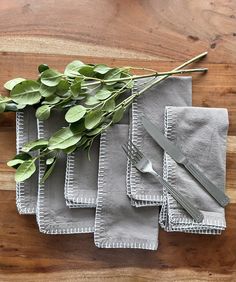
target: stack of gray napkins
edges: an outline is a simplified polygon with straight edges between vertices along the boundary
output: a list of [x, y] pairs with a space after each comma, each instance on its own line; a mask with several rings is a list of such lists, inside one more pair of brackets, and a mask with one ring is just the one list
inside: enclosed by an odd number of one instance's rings
[[[224, 189], [225, 183], [225, 168], [226, 142], [228, 123], [227, 110], [191, 107], [192, 95], [192, 82], [190, 77], [171, 77], [152, 88], [134, 102], [130, 111], [119, 124], [114, 125], [104, 132], [94, 144], [91, 154], [91, 162], [87, 157], [85, 152], [80, 151], [67, 155], [60, 155], [53, 174], [48, 179], [44, 184], [39, 184], [45, 169], [43, 161], [39, 161], [39, 175], [16, 185], [17, 208], [20, 214], [36, 214], [37, 222], [42, 233], [53, 234], [94, 233], [94, 244], [101, 248], [133, 248], [153, 250], [158, 249], [158, 235], [159, 225], [167, 231], [173, 231], [209, 234], [219, 234], [226, 228], [224, 209], [217, 204], [194, 179], [154, 142], [144, 129], [141, 122], [143, 114], [160, 127], [168, 138], [174, 142], [207, 174], [210, 179]], [[162, 186], [155, 179], [148, 175], [144, 175], [137, 171], [127, 159], [120, 146], [131, 140], [153, 163], [156, 170], [169, 182], [192, 202], [204, 215], [203, 223], [195, 223], [182, 208]], [[24, 111], [18, 112], [16, 117], [17, 139], [17, 151], [19, 152], [24, 143], [39, 138], [47, 138], [54, 132], [65, 125], [64, 113], [55, 111], [47, 121], [36, 121], [35, 112], [27, 107]], [[148, 79], [144, 79], [136, 83], [134, 91], [140, 90]]]

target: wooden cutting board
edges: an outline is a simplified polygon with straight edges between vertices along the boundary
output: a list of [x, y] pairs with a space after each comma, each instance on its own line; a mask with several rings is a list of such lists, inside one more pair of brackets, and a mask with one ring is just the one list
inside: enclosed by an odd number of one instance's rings
[[92, 235], [59, 235], [55, 236], [40, 234], [34, 216], [19, 216], [15, 204], [15, 185], [13, 179], [14, 171], [6, 166], [6, 161], [15, 154], [15, 115], [11, 113], [0, 114], [0, 281], [141, 281], [236, 281], [236, 5], [235, 1], [168, 1], [164, 0], [152, 1], [111, 1], [107, 0], [81, 1], [72, 0], [62, 1], [48, 1], [1, 0], [0, 5], [0, 91], [5, 93], [2, 86], [5, 81], [15, 77], [35, 78], [37, 74], [37, 66], [43, 62], [61, 71], [70, 60], [79, 59], [89, 63], [105, 63], [114, 66], [130, 65], [147, 67], [161, 71], [169, 70], [197, 54], [209, 50], [209, 56], [194, 66], [208, 67], [209, 71], [205, 75], [193, 74], [193, 106], [226, 107], [229, 112], [230, 122], [227, 153], [227, 192], [231, 199], [231, 204], [226, 208], [227, 230], [220, 236], [212, 236], [160, 232], [160, 245], [158, 251], [151, 251], [120, 249], [97, 249], [94, 245]]

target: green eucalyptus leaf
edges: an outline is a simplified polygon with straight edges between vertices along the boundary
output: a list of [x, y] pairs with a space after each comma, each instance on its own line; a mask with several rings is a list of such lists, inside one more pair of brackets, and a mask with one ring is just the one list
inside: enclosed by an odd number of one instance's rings
[[65, 96], [65, 94], [67, 94], [69, 90], [70, 86], [69, 82], [67, 80], [63, 79], [62, 79], [57, 86], [56, 94], [59, 96]]
[[41, 73], [50, 68], [49, 67], [47, 64], [41, 64], [38, 66], [38, 70], [40, 74]]
[[13, 160], [8, 161], [7, 165], [11, 167], [17, 168], [18, 166], [26, 160], [28, 160], [32, 159], [31, 155], [27, 153], [22, 153], [22, 152], [18, 154], [12, 159]]
[[85, 104], [89, 106], [98, 104], [99, 102], [99, 100], [94, 96], [88, 96], [85, 102]]
[[16, 78], [8, 81], [4, 84], [4, 88], [10, 91], [15, 87], [13, 86], [15, 86], [26, 79], [23, 78]]
[[102, 88], [104, 89], [100, 89], [96, 94], [95, 97], [99, 100], [104, 100], [111, 96], [112, 92], [105, 88]]
[[20, 164], [20, 165], [17, 169], [15, 175], [15, 180], [16, 182], [20, 182], [24, 181], [32, 176], [32, 174], [36, 171], [35, 160], [36, 159], [30, 159], [32, 160], [27, 160]]
[[102, 109], [103, 111], [108, 112], [108, 113], [113, 111], [115, 109], [116, 103], [115, 105], [115, 100], [113, 99], [109, 99], [105, 104]]
[[66, 121], [69, 123], [73, 123], [78, 121], [83, 118], [86, 113], [86, 111], [87, 109], [81, 105], [77, 105], [75, 106], [70, 108], [67, 112], [65, 116]]
[[8, 103], [10, 102], [6, 103], [5, 110], [5, 112], [15, 112], [19, 110], [23, 109], [27, 106], [26, 105], [22, 104], [17, 104], [13, 102]]
[[57, 86], [61, 80], [62, 74], [55, 70], [51, 69], [49, 69], [45, 70], [45, 71], [41, 73], [41, 82], [45, 85], [50, 87], [55, 86]]
[[8, 161], [7, 164], [9, 167], [14, 167], [24, 162], [24, 160], [18, 159], [15, 159]]
[[102, 127], [98, 127], [92, 130], [85, 134], [88, 136], [93, 136], [101, 133], [103, 129]]
[[74, 97], [78, 97], [79, 94], [81, 90], [81, 81], [76, 81], [78, 82], [74, 82], [71, 86], [70, 89]]
[[[122, 70], [118, 68], [114, 68], [116, 69], [110, 69], [112, 70], [108, 71], [104, 77], [104, 80], [118, 79], [122, 76], [121, 75]], [[116, 84], [116, 82], [106, 82], [107, 85], [111, 85]]]
[[46, 165], [50, 165], [54, 162], [55, 158], [50, 158], [46, 159]]
[[95, 126], [99, 124], [103, 117], [103, 115], [102, 111], [98, 110], [94, 110], [96, 111], [92, 111], [88, 113], [85, 117], [85, 128], [90, 130], [91, 129], [95, 127]]
[[78, 133], [83, 133], [81, 132], [85, 131], [84, 118], [83, 118], [78, 121], [71, 124], [70, 125], [70, 129], [71, 129], [73, 133], [77, 134]]
[[49, 140], [49, 145], [48, 143], [49, 150], [60, 149], [65, 149], [74, 145], [80, 140], [82, 136], [81, 133], [76, 134], [68, 127], [61, 129], [54, 134], [52, 136]]
[[60, 102], [61, 100], [61, 98], [57, 96], [53, 95], [52, 96], [45, 98], [45, 99], [42, 103], [42, 105], [54, 105]]
[[47, 86], [43, 84], [41, 84], [40, 87], [39, 92], [40, 90], [40, 92], [43, 97], [49, 97], [51, 96], [56, 92], [57, 88], [55, 86], [51, 87]]
[[36, 118], [40, 120], [46, 120], [50, 117], [51, 107], [50, 105], [43, 105], [39, 107], [36, 111]]
[[121, 107], [117, 109], [114, 114], [112, 118], [112, 122], [114, 123], [118, 123], [123, 117], [125, 110], [125, 108]]
[[94, 73], [95, 72], [102, 74], [105, 74], [112, 69], [106, 65], [102, 64], [98, 64], [100, 65], [96, 65], [94, 69]]
[[31, 105], [36, 104], [40, 101], [41, 97], [40, 90], [40, 85], [38, 82], [31, 80], [25, 80], [14, 86], [14, 87], [11, 91], [10, 96], [14, 102], [19, 103], [17, 104]]
[[74, 60], [76, 61], [73, 61], [67, 65], [65, 69], [64, 74], [69, 77], [77, 77], [79, 74], [79, 72], [78, 72], [81, 67], [84, 66], [84, 63], [78, 60]]
[[15, 156], [14, 159], [27, 160], [32, 159], [32, 156], [29, 154], [25, 152], [21, 152]]
[[48, 140], [43, 139], [39, 139], [37, 140], [28, 142], [27, 144], [22, 147], [22, 151], [27, 153], [27, 152], [36, 150], [41, 149], [47, 147], [48, 143]]
[[92, 77], [94, 74], [94, 70], [93, 72], [94, 67], [90, 65], [85, 65], [81, 67], [80, 66], [79, 73], [87, 77]]
[[8, 110], [10, 108], [8, 107], [7, 109], [7, 105], [9, 104], [9, 101], [12, 105], [11, 98], [5, 96], [1, 96], [0, 94], [0, 113], [1, 113]]
[[[19, 110], [18, 107], [18, 105], [13, 102], [14, 103], [7, 103], [5, 107], [5, 112], [15, 112]], [[1, 109], [1, 105], [0, 107]]]
[[10, 97], [6, 96], [0, 95], [0, 104], [3, 103], [11, 102], [12, 100]]
[[52, 173], [56, 163], [56, 159], [54, 159], [54, 161], [50, 164], [46, 166], [46, 169], [42, 178], [40, 182], [40, 184], [44, 183], [46, 180], [51, 174]]

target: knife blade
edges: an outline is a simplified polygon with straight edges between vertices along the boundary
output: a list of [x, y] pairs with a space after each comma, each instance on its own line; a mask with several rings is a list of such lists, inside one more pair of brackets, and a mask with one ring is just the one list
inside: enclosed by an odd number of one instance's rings
[[220, 189], [206, 177], [204, 173], [200, 170], [189, 160], [187, 158], [177, 146], [172, 142], [164, 135], [159, 127], [155, 125], [149, 120], [143, 116], [142, 121], [144, 127], [149, 134], [158, 144], [161, 147], [178, 163], [184, 166], [191, 174], [205, 189], [223, 208], [229, 203], [229, 197]]

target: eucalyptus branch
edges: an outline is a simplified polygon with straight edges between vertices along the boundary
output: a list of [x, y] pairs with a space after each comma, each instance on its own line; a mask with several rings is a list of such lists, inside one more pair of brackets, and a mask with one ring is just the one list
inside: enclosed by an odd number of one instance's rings
[[[112, 68], [108, 66], [100, 64], [97, 65], [85, 64], [80, 61], [74, 61], [66, 66], [64, 73], [61, 73], [44, 65], [39, 65], [39, 78], [36, 80], [28, 80], [21, 78], [17, 78], [7, 82], [4, 86], [10, 91], [10, 97], [6, 97], [0, 96], [0, 112], [7, 111], [16, 111], [21, 110], [26, 106], [33, 106], [37, 108], [36, 113], [36, 117], [40, 120], [45, 120], [49, 118], [52, 110], [58, 109], [65, 113], [65, 119], [69, 125], [52, 134], [48, 140], [42, 139], [31, 141], [23, 147], [21, 152], [8, 162], [8, 165], [16, 168], [16, 172], [15, 177], [16, 181], [23, 181], [31, 176], [36, 170], [35, 162], [38, 158], [43, 159], [46, 165], [46, 169], [42, 181], [46, 180], [52, 172], [57, 160], [59, 151], [63, 151], [68, 154], [80, 148], [89, 152], [95, 138], [103, 132], [110, 126], [120, 121], [128, 107], [131, 105], [135, 98], [143, 94], [149, 89], [167, 78], [175, 74], [180, 74], [200, 72], [206, 72], [207, 68], [182, 69], [206, 56], [207, 52], [204, 52], [168, 72], [160, 72], [150, 69], [134, 67], [130, 67]], [[153, 78], [151, 81], [146, 81], [144, 87], [139, 91], [133, 92], [126, 98], [120, 99], [122, 94], [128, 90], [132, 90], [134, 85], [135, 80]], [[129, 71], [135, 69], [150, 72], [146, 74], [134, 75]], [[42, 151], [37, 154], [38, 149]]]
[[[188, 69], [178, 70], [174, 70], [167, 72], [153, 72], [149, 74], [143, 75], [134, 75], [129, 77], [114, 79], [107, 80], [97, 79], [98, 81], [85, 84], [85, 86], [98, 85], [102, 83], [119, 82], [130, 80], [130, 79], [135, 80], [152, 77], [156, 77], [168, 75], [181, 74], [188, 73], [201, 72], [205, 72], [209, 69], [205, 68], [197, 68], [195, 69]], [[89, 79], [92, 80], [92, 78]]]

